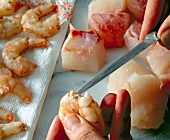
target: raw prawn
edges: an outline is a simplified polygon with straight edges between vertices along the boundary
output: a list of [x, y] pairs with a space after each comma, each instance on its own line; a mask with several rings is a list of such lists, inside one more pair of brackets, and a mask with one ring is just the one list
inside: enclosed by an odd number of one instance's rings
[[17, 5], [19, 1], [20, 0], [0, 0], [0, 17], [4, 16], [8, 16], [14, 14], [16, 10]]
[[37, 34], [38, 35], [46, 37], [51, 36], [55, 34], [59, 31], [60, 28], [58, 16], [57, 14], [54, 14], [50, 17], [45, 20], [46, 21], [41, 22], [40, 19], [43, 16], [50, 13], [50, 12], [54, 11], [57, 7], [57, 5], [55, 4], [47, 4], [49, 5], [44, 5], [37, 7], [33, 9], [28, 10], [23, 16], [21, 22], [21, 23], [23, 27], [24, 31], [26, 31]]
[[23, 123], [19, 121], [15, 122], [13, 122], [5, 124], [0, 124], [0, 139], [2, 139], [9, 136], [17, 134], [21, 132], [23, 132], [27, 130], [27, 126]]
[[2, 107], [0, 107], [0, 119], [8, 122], [11, 122], [15, 121], [15, 117], [12, 112]]
[[25, 58], [24, 58], [21, 56], [20, 55], [25, 49], [30, 48], [46, 47], [48, 44], [48, 43], [45, 39], [35, 38], [17, 38], [13, 40], [7, 42], [3, 48], [2, 53], [2, 57], [3, 61], [7, 68], [8, 68], [18, 75], [20, 76], [24, 76], [30, 73], [37, 65], [35, 63], [31, 62]]
[[68, 93], [61, 99], [60, 104], [59, 113], [59, 117], [62, 123], [63, 121], [65, 116], [69, 114], [78, 114], [85, 118], [90, 123], [101, 133], [104, 129], [104, 121], [101, 110], [98, 104], [94, 100], [88, 93], [85, 93], [84, 96], [79, 95], [77, 92], [71, 91]]
[[0, 75], [0, 98], [7, 94], [8, 93], [12, 93], [16, 95], [20, 98], [26, 103], [29, 104], [32, 99], [32, 95], [28, 88], [25, 86], [18, 80], [6, 75]]
[[10, 38], [19, 33], [22, 32], [23, 29], [21, 25], [21, 21], [23, 14], [29, 9], [25, 6], [21, 7], [17, 12], [16, 15], [13, 16], [12, 19], [8, 19], [7, 17], [2, 17], [4, 18], [0, 19], [0, 39], [6, 39]]

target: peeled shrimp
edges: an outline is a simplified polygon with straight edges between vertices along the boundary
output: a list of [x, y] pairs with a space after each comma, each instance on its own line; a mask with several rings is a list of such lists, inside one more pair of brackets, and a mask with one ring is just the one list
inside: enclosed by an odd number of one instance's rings
[[55, 14], [48, 18], [44, 21], [41, 22], [40, 19], [41, 17], [46, 15], [53, 11], [57, 8], [57, 5], [55, 4], [50, 4], [46, 5], [43, 5], [27, 11], [22, 18], [21, 24], [22, 24], [24, 31], [26, 31], [37, 34], [37, 35], [44, 36], [44, 37], [51, 36], [55, 34], [59, 31], [60, 26], [59, 23], [58, 16], [59, 15]]
[[17, 122], [13, 122], [5, 124], [0, 124], [0, 140], [3, 138], [5, 138], [5, 137], [13, 135], [27, 130], [27, 126], [23, 123], [19, 121]]
[[21, 20], [24, 13], [28, 10], [26, 6], [21, 7], [17, 12], [16, 15], [13, 16], [12, 19], [8, 19], [7, 17], [2, 17], [4, 18], [0, 19], [0, 39], [5, 39], [10, 38], [19, 33], [22, 32], [23, 29], [21, 25]]
[[12, 75], [11, 71], [2, 64], [0, 62], [0, 75], [5, 75], [12, 76]]
[[98, 104], [94, 100], [88, 93], [85, 93], [84, 96], [79, 95], [77, 92], [71, 91], [68, 93], [61, 99], [60, 104], [59, 113], [59, 117], [62, 123], [63, 121], [65, 116], [69, 114], [78, 114], [85, 118], [89, 123], [90, 123], [101, 133], [104, 128], [104, 121], [103, 119], [101, 110]]
[[24, 58], [21, 56], [20, 55], [25, 49], [30, 48], [46, 47], [48, 44], [48, 43], [45, 39], [35, 38], [17, 38], [15, 39], [10, 41], [6, 43], [4, 47], [3, 48], [2, 53], [2, 57], [3, 61], [7, 68], [8, 68], [14, 72], [16, 74], [20, 76], [24, 76], [30, 73], [37, 65], [35, 63], [31, 62], [25, 58]]
[[12, 112], [2, 107], [0, 107], [0, 119], [2, 120], [6, 120], [4, 121], [10, 122], [15, 121], [15, 117]]
[[18, 80], [6, 75], [1, 75], [0, 78], [0, 97], [2, 97], [8, 93], [12, 93], [16, 95], [20, 98], [26, 103], [29, 104], [32, 99], [32, 95], [28, 88], [26, 87]]
[[16, 10], [16, 7], [19, 1], [20, 0], [0, 0], [0, 17], [4, 16], [8, 16], [14, 14]]

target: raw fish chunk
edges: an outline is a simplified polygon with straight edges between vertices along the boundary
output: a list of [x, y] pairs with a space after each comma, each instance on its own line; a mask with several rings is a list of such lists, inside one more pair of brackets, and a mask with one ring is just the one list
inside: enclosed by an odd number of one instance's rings
[[146, 8], [147, 0], [126, 0], [126, 4], [128, 9], [133, 13], [133, 15], [140, 19], [143, 19], [145, 10]]
[[130, 18], [128, 13], [124, 12], [116, 12], [112, 13], [107, 13], [93, 14], [89, 20], [88, 23], [88, 29], [91, 31], [93, 31], [99, 34], [104, 40], [105, 47], [109, 48], [112, 47], [112, 48], [116, 47], [122, 47], [124, 44], [124, 39], [123, 37], [129, 25], [129, 20]]
[[150, 66], [153, 72], [156, 76], [158, 76], [162, 83], [162, 88], [169, 88], [170, 86], [170, 50], [166, 49], [168, 48], [162, 47], [157, 41], [157, 43], [154, 47], [149, 53], [147, 56], [147, 59]]
[[109, 93], [110, 92], [117, 93], [118, 90], [123, 89], [121, 88], [125, 85], [124, 84], [126, 81], [134, 72], [144, 74], [151, 74], [151, 72], [147, 70], [143, 67], [137, 63], [133, 60], [131, 60], [125, 64], [111, 74], [110, 73], [107, 87]]
[[104, 42], [103, 40], [98, 34], [91, 31], [92, 32], [81, 31], [74, 29], [73, 28], [70, 32], [68, 37], [65, 42], [61, 51], [62, 63], [62, 67], [67, 70], [76, 70], [86, 72], [98, 72], [104, 65], [106, 61], [106, 51], [104, 46]]
[[[125, 44], [128, 49], [128, 50], [132, 50], [135, 47], [140, 43], [139, 39], [140, 31], [141, 31], [142, 21], [140, 20], [135, 20], [130, 26], [127, 30], [124, 36]], [[147, 61], [146, 57], [149, 52], [153, 47], [153, 45], [150, 46], [139, 54], [137, 55], [137, 59], [138, 58], [144, 62], [147, 63]]]
[[154, 75], [143, 67], [134, 61], [132, 60], [127, 63], [114, 72], [109, 76], [108, 88], [108, 92], [113, 92], [118, 94], [118, 90], [122, 89], [123, 88], [127, 90], [130, 94], [131, 100], [131, 125], [137, 127], [141, 129], [148, 129], [152, 128], [156, 129], [163, 123], [163, 119], [168, 100], [168, 96], [164, 93], [163, 92], [160, 87], [161, 85], [159, 78]]
[[151, 74], [147, 75], [148, 74], [141, 74], [133, 73], [127, 80], [124, 85], [124, 88], [130, 92], [131, 102], [132, 107], [131, 110], [131, 117], [132, 121], [130, 125], [135, 126], [141, 129], [151, 129], [151, 128], [155, 129], [159, 128], [162, 123], [164, 122], [163, 118], [164, 118], [165, 111], [167, 106], [168, 98], [167, 94], [163, 93], [160, 88], [160, 86], [161, 84], [159, 79], [155, 76]]
[[124, 11], [126, 8], [126, 0], [92, 0], [89, 5], [88, 8], [88, 17], [90, 18], [92, 14], [97, 13], [109, 13], [117, 11]]

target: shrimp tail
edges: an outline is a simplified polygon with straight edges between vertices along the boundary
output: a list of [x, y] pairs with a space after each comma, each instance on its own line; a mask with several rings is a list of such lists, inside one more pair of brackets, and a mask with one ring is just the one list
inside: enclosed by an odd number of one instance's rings
[[15, 121], [15, 117], [12, 112], [2, 107], [0, 107], [0, 119], [8, 122], [11, 122]]
[[47, 47], [49, 45], [48, 41], [44, 40], [46, 39], [36, 38], [28, 38], [28, 42], [30, 49], [32, 47], [36, 48], [41, 47]]

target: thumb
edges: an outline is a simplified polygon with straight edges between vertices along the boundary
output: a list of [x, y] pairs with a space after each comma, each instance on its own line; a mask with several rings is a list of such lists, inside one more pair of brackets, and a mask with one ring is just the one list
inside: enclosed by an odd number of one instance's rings
[[74, 114], [70, 114], [68, 115], [64, 118], [64, 119], [63, 123], [65, 131], [70, 140], [88, 140], [86, 139], [91, 140], [104, 140], [102, 136], [88, 123], [85, 119], [78, 115]]
[[161, 26], [159, 30], [157, 36], [158, 34], [158, 36], [161, 40], [163, 45], [168, 46], [170, 46], [170, 14], [164, 21]]

